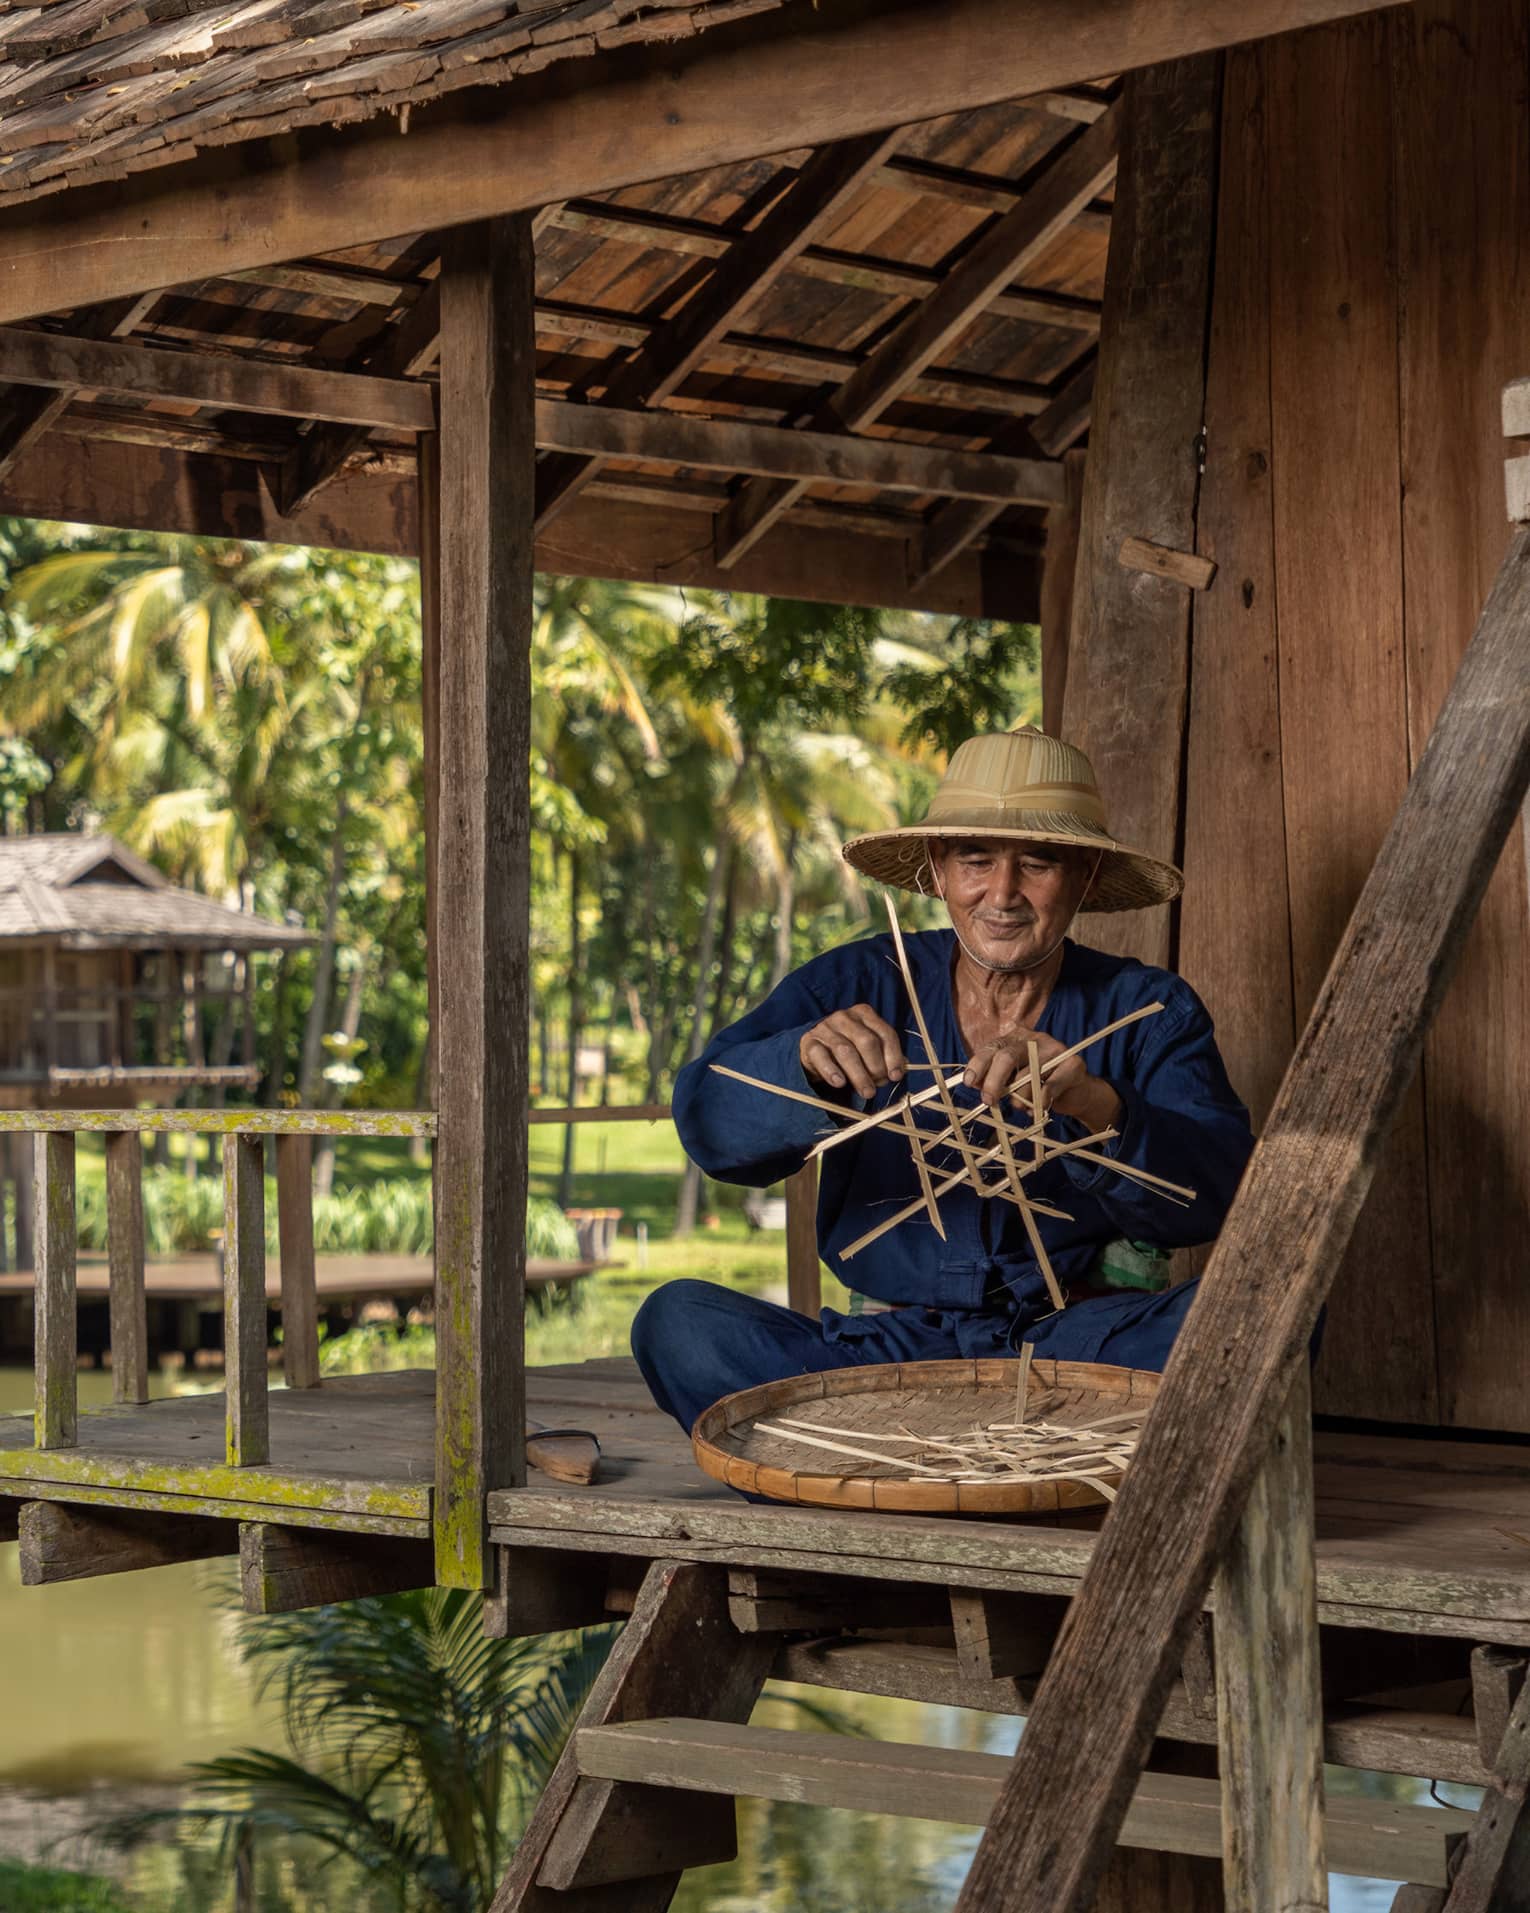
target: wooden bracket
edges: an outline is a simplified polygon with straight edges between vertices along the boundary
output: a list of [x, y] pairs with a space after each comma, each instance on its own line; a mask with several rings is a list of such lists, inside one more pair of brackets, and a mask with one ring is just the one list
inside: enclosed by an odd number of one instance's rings
[[264, 1523], [241, 1523], [238, 1544], [244, 1611], [253, 1614], [281, 1613], [337, 1602], [434, 1586], [434, 1553], [429, 1542], [327, 1530], [290, 1528]]
[[743, 1634], [802, 1631], [824, 1634], [855, 1630], [913, 1628], [944, 1625], [949, 1619], [940, 1588], [891, 1582], [877, 1583], [856, 1579], [737, 1567], [729, 1572], [729, 1614], [733, 1625]]
[[[1505, 458], [1505, 501], [1508, 520], [1516, 524], [1530, 522], [1530, 453]], [[1530, 439], [1530, 379], [1523, 378], [1507, 382], [1502, 391], [1501, 410], [1503, 435], [1509, 439]]]
[[1045, 1668], [1068, 1604], [1064, 1597], [1034, 1596], [952, 1587], [949, 1596], [959, 1675], [962, 1680], [1037, 1679]]
[[20, 1505], [19, 1524], [22, 1585], [38, 1586], [234, 1554], [239, 1549], [235, 1524], [227, 1519], [180, 1515], [168, 1516], [121, 1509], [86, 1508], [53, 1502], [27, 1502]]
[[1484, 1645], [1474, 1648], [1471, 1657], [1471, 1680], [1478, 1746], [1484, 1766], [1492, 1771], [1511, 1714], [1523, 1688], [1530, 1662], [1523, 1650]]
[[1136, 536], [1124, 537], [1118, 553], [1118, 562], [1124, 568], [1141, 570], [1179, 583], [1199, 592], [1208, 589], [1217, 571], [1216, 563], [1208, 558], [1162, 546]]

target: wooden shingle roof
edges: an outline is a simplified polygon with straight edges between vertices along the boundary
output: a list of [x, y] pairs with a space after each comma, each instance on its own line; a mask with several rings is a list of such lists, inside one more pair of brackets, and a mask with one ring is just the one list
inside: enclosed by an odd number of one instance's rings
[[159, 871], [106, 834], [44, 833], [25, 837], [0, 837], [0, 942], [58, 942], [63, 948], [162, 947], [233, 950], [289, 947], [314, 941], [305, 929], [279, 923], [174, 886]]

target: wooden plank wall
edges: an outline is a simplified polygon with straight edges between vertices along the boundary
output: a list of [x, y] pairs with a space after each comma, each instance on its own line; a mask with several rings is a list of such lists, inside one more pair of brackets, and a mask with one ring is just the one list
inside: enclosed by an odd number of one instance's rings
[[[1227, 56], [1207, 403], [1207, 452], [1196, 547], [1219, 562], [1216, 583], [1193, 604], [1183, 829], [1187, 881], [1175, 957], [1212, 1008], [1234, 1079], [1261, 1120], [1380, 840], [1424, 743], [1506, 545], [1498, 393], [1506, 379], [1530, 371], [1530, 37], [1525, 0], [1438, 0], [1233, 51]], [[1530, 948], [1524, 847], [1517, 836], [1503, 860], [1386, 1155], [1335, 1293], [1317, 1379], [1317, 1405], [1332, 1412], [1497, 1429], [1530, 1429], [1530, 1289], [1522, 1270], [1530, 1222]]]

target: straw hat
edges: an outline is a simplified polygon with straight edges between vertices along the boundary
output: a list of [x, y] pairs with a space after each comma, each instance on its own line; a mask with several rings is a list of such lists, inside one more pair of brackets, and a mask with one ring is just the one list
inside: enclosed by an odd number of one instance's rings
[[931, 895], [935, 888], [927, 847], [930, 838], [1009, 838], [1072, 845], [1101, 854], [1094, 889], [1081, 906], [1082, 910], [1118, 911], [1164, 903], [1181, 893], [1183, 874], [1173, 865], [1121, 845], [1109, 834], [1105, 809], [1089, 760], [1082, 751], [1029, 725], [1008, 733], [982, 735], [963, 742], [954, 753], [922, 823], [860, 836], [845, 845], [842, 854], [852, 866], [881, 883]]

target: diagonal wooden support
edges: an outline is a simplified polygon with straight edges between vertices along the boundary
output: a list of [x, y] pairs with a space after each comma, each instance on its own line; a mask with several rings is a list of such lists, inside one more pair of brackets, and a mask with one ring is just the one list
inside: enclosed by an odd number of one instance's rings
[[1455, 1870], [1443, 1913], [1513, 1913], [1530, 1905], [1530, 1685], [1521, 1687], [1492, 1764], [1492, 1778]]
[[1379, 1148], [1418, 1061], [1419, 1045], [1447, 985], [1494, 865], [1530, 784], [1530, 530], [1518, 528], [1436, 726], [1355, 910], [1168, 1366], [1162, 1390], [1064, 1629], [1004, 1791], [958, 1903], [965, 1913], [1084, 1913], [1120, 1826], [1203, 1597], [1270, 1444], [1373, 1174]]
[[777, 1635], [738, 1633], [729, 1618], [727, 1570], [698, 1563], [656, 1562], [647, 1572], [633, 1612], [591, 1693], [492, 1904], [492, 1913], [663, 1913], [673, 1896], [679, 1872], [687, 1866], [727, 1857], [733, 1828], [732, 1799], [707, 1802], [672, 1790], [580, 1776], [576, 1742], [579, 1729], [639, 1722], [703, 1704], [713, 1720], [740, 1724], [747, 1720], [778, 1649]]

